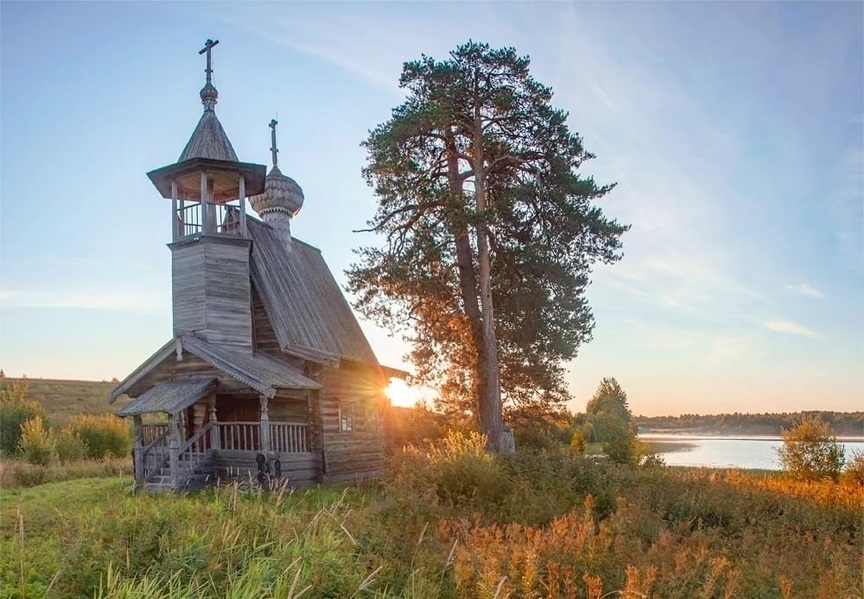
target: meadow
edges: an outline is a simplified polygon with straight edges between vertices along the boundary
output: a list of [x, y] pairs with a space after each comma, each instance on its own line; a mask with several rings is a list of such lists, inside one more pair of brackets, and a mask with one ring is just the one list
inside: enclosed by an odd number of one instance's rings
[[0, 490], [0, 597], [238, 597], [451, 597], [685, 598], [694, 597], [861, 598], [863, 488], [841, 482], [792, 483], [774, 474], [623, 466], [561, 452], [519, 450], [515, 456], [491, 456], [482, 451], [482, 438], [453, 434], [431, 446], [407, 449], [394, 455], [385, 480], [357, 485], [291, 490], [286, 484], [270, 494], [236, 485], [189, 495], [135, 494], [129, 476], [119, 475]]
[[[117, 382], [101, 381], [58, 380], [52, 379], [27, 378], [28, 386], [27, 399], [37, 401], [44, 409], [48, 416], [48, 424], [58, 428], [65, 426], [72, 417], [82, 414], [95, 414], [114, 413], [131, 400], [125, 394], [112, 405], [108, 403], [108, 395], [116, 386]], [[24, 379], [6, 378], [2, 384], [9, 385]]]
[[[0, 461], [0, 598], [143, 598], [434, 597], [503, 598], [507, 597], [628, 598], [858, 598], [864, 595], [862, 580], [864, 486], [854, 480], [796, 483], [778, 473], [675, 468], [615, 464], [595, 456], [576, 455], [564, 446], [534, 450], [522, 446], [513, 457], [486, 454], [482, 437], [445, 431], [426, 422], [437, 442], [395, 450], [383, 480], [347, 486], [292, 489], [288, 480], [268, 494], [251, 484], [228, 486], [188, 495], [135, 493], [129, 457], [33, 465], [16, 458]], [[42, 403], [53, 426], [63, 426], [75, 414], [113, 412], [104, 399], [111, 384], [30, 379], [29, 397]]]

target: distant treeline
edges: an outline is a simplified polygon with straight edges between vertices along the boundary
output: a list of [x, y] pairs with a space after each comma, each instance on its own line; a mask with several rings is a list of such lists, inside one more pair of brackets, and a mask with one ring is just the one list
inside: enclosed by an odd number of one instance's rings
[[680, 432], [684, 431], [728, 435], [780, 435], [782, 430], [791, 428], [806, 416], [817, 416], [829, 424], [837, 436], [864, 436], [864, 412], [805, 411], [792, 413], [770, 413], [756, 414], [742, 413], [710, 415], [684, 414], [680, 416], [667, 416], [655, 417], [637, 416], [633, 420], [641, 432], [649, 430], [666, 430]]

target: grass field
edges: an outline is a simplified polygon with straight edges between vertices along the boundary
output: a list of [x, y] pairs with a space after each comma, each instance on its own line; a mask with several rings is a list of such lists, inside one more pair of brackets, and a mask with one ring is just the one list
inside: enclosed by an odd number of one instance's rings
[[[487, 455], [482, 438], [450, 434], [431, 447], [408, 448], [392, 457], [385, 479], [375, 483], [262, 493], [249, 486], [232, 486], [186, 495], [134, 493], [129, 459], [36, 467], [16, 460], [0, 467], [0, 599], [52, 598], [131, 599], [156, 597], [196, 599], [378, 597], [500, 599], [522, 597], [700, 599], [846, 599], [863, 597], [864, 485], [837, 482], [795, 483], [775, 473], [626, 466], [558, 451], [519, 450], [514, 456]], [[53, 424], [61, 425], [74, 414], [114, 411], [105, 399], [113, 384], [32, 379], [29, 396], [43, 404]]]
[[0, 597], [168, 598], [382, 597], [502, 599], [506, 597], [629, 598], [845, 599], [862, 597], [862, 487], [829, 482], [797, 485], [743, 473], [631, 468], [562, 454], [522, 452], [510, 457], [487, 456], [478, 445], [463, 442], [396, 455], [384, 482], [267, 493], [233, 486], [190, 495], [134, 494], [129, 476], [52, 483], [25, 489], [0, 491]]
[[[28, 378], [29, 387], [27, 398], [39, 402], [46, 411], [50, 425], [60, 428], [66, 424], [71, 417], [80, 414], [92, 414], [115, 413], [130, 400], [124, 395], [113, 404], [108, 404], [108, 395], [116, 387], [117, 383], [106, 381], [101, 382]], [[22, 379], [6, 378], [2, 385], [11, 384]]]

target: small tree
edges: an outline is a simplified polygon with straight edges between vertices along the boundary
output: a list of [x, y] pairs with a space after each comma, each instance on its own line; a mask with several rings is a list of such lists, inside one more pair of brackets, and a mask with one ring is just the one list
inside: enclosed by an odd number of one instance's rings
[[21, 427], [27, 421], [37, 417], [45, 420], [45, 411], [39, 403], [27, 399], [29, 382], [25, 379], [0, 387], [0, 454], [11, 455], [19, 452], [19, 441], [21, 437]]
[[838, 480], [845, 461], [843, 445], [837, 443], [836, 438], [831, 427], [817, 416], [812, 416], [804, 419], [792, 428], [782, 432], [783, 446], [777, 450], [781, 467], [797, 480], [812, 481], [828, 477]]
[[603, 444], [603, 452], [612, 460], [619, 463], [634, 463], [638, 461], [636, 435], [636, 429], [632, 421], [632, 415], [628, 406], [626, 394], [615, 378], [603, 378], [594, 395], [586, 406], [587, 422], [583, 430], [587, 434], [586, 429], [590, 425], [592, 439]]
[[586, 445], [585, 439], [581, 431], [575, 430], [572, 437], [570, 445], [571, 450], [574, 454], [579, 455], [584, 455], [586, 451], [587, 446]]
[[21, 432], [19, 444], [21, 452], [26, 460], [30, 463], [45, 466], [57, 460], [57, 454], [55, 442], [43, 425], [42, 417], [37, 416], [25, 422], [21, 427]]

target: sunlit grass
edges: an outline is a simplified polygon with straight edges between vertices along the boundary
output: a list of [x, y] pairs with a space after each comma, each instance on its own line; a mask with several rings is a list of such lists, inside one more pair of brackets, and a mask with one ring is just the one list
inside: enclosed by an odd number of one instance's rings
[[412, 449], [396, 456], [385, 482], [296, 490], [283, 486], [269, 494], [234, 486], [187, 495], [133, 493], [129, 476], [51, 483], [29, 488], [0, 490], [0, 590], [1, 597], [214, 597], [470, 597], [656, 597], [798, 597], [835, 598], [861, 596], [862, 488], [838, 483], [789, 485], [780, 476], [696, 469], [635, 469], [559, 453], [520, 453], [504, 458], [483, 453], [483, 439], [454, 436], [430, 449]]

